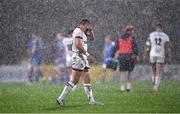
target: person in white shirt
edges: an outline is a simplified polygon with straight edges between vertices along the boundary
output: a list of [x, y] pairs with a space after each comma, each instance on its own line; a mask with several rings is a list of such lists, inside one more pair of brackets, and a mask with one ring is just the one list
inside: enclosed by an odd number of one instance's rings
[[79, 23], [78, 27], [75, 28], [72, 35], [73, 39], [72, 49], [73, 53], [72, 58], [72, 79], [65, 85], [64, 89], [61, 94], [57, 99], [57, 103], [60, 105], [64, 105], [65, 104], [64, 101], [65, 97], [70, 93], [78, 82], [80, 78], [80, 76], [83, 76], [84, 84], [84, 89], [89, 101], [89, 104], [93, 105], [96, 104], [96, 101], [94, 100], [93, 93], [90, 82], [91, 81], [90, 78], [89, 70], [90, 66], [89, 67], [89, 62], [93, 62], [94, 58], [88, 53], [88, 48], [87, 41], [90, 40], [94, 40], [94, 35], [92, 29], [92, 27], [89, 21], [90, 20], [84, 19]]
[[63, 42], [63, 43], [65, 47], [66, 55], [65, 53], [66, 59], [66, 69], [68, 70], [68, 74], [71, 79], [72, 77], [71, 67], [72, 65], [72, 60], [71, 59], [73, 54], [72, 47], [73, 38], [72, 37], [72, 32], [74, 31], [69, 31], [66, 37], [64, 37]]
[[158, 90], [162, 73], [163, 65], [165, 62], [165, 57], [167, 57], [171, 58], [171, 51], [170, 44], [170, 40], [168, 36], [168, 35], [163, 32], [163, 29], [161, 24], [157, 24], [156, 27], [155, 31], [151, 33], [150, 34], [146, 42], [146, 46], [145, 50], [144, 61], [148, 60], [147, 59], [148, 54], [149, 56], [150, 63], [152, 64], [153, 77], [152, 75], [153, 90], [154, 92], [158, 92]]

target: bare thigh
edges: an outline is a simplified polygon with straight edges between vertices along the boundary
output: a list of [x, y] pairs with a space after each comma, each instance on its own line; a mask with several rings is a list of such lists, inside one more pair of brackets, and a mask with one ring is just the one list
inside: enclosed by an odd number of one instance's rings
[[159, 76], [161, 75], [163, 67], [163, 64], [161, 63], [156, 63], [156, 75]]
[[84, 83], [87, 83], [85, 84], [90, 83], [91, 83], [90, 74], [88, 70], [87, 72], [83, 72], [82, 76], [83, 76]]
[[76, 85], [79, 81], [80, 77], [82, 74], [82, 72], [78, 71], [72, 70], [72, 79], [70, 81], [74, 84]]

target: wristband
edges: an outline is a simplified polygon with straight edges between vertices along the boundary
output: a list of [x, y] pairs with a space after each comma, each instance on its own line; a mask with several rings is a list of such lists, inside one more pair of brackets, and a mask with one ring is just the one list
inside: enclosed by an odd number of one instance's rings
[[85, 52], [85, 55], [87, 56], [91, 55], [87, 52]]

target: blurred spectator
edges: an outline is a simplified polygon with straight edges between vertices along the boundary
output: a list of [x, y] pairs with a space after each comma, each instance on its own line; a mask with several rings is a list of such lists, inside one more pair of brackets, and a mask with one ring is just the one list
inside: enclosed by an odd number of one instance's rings
[[39, 81], [39, 80], [42, 75], [42, 74], [40, 70], [40, 66], [42, 62], [42, 50], [43, 42], [41, 38], [36, 34], [38, 33], [32, 33], [32, 35], [28, 42], [27, 50], [28, 54], [30, 57], [30, 62], [31, 66], [30, 67], [29, 80], [30, 82], [35, 81]]
[[107, 35], [106, 37], [105, 35], [105, 40], [104, 49], [103, 54], [104, 52], [104, 62], [102, 68], [103, 68], [101, 72], [100, 71], [99, 80], [100, 83], [104, 83], [105, 79], [106, 70], [109, 69], [111, 70], [111, 75], [112, 73], [111, 80], [114, 81], [115, 73], [115, 72], [117, 68], [117, 64], [119, 63], [115, 62], [115, 60], [113, 58], [113, 50], [115, 46], [115, 42], [114, 42], [112, 37], [111, 35]]
[[56, 54], [56, 60], [55, 58], [56, 71], [57, 71], [59, 78], [60, 76], [60, 80], [64, 83], [65, 83], [69, 80], [67, 74], [66, 69], [65, 65], [66, 67], [66, 48], [63, 42], [64, 37], [61, 33], [57, 33], [56, 36], [56, 45], [55, 43], [56, 47], [56, 52], [55, 50]]
[[66, 36], [63, 40], [63, 43], [65, 47], [66, 53], [66, 68], [67, 68], [69, 73], [69, 77], [71, 77], [71, 67], [72, 63], [71, 58], [73, 53], [72, 50], [72, 31], [68, 31], [67, 38]]
[[163, 32], [163, 26], [161, 24], [157, 24], [155, 28], [155, 31], [151, 33], [150, 34], [146, 42], [145, 53], [144, 58], [143, 56], [144, 61], [146, 61], [148, 56], [149, 56], [149, 62], [151, 63], [152, 67], [153, 74], [152, 77], [153, 90], [154, 92], [158, 92], [161, 78], [162, 76], [163, 68], [165, 61], [165, 59], [169, 59], [170, 64], [172, 60], [171, 51], [171, 45], [169, 37], [166, 33]]

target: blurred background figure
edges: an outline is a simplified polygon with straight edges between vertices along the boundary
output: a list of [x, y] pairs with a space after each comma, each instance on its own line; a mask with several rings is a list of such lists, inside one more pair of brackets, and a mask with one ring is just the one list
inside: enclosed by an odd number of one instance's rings
[[[129, 91], [131, 91], [132, 87], [131, 86], [132, 76], [132, 72], [134, 68], [134, 66], [137, 60], [139, 59], [138, 54], [138, 48], [134, 35], [134, 26], [130, 24], [128, 24], [125, 29], [125, 31], [122, 35], [118, 40], [117, 42], [116, 49], [117, 50], [116, 55], [120, 56], [118, 58], [119, 62], [120, 74], [120, 82], [121, 84], [120, 91], [123, 92], [126, 90]], [[127, 84], [125, 89], [125, 86], [126, 82], [125, 77], [126, 71], [128, 75], [128, 79]]]
[[29, 71], [28, 74], [28, 80], [29, 82], [33, 82], [33, 68], [31, 64], [32, 55], [32, 51], [31, 53], [33, 44], [32, 39], [33, 41], [32, 35], [31, 35], [28, 40], [27, 47], [28, 63], [29, 63], [28, 66]]
[[170, 40], [168, 36], [168, 35], [163, 32], [163, 26], [161, 24], [157, 24], [155, 28], [155, 31], [151, 33], [150, 34], [146, 42], [146, 46], [145, 50], [144, 61], [146, 61], [148, 56], [149, 56], [149, 60], [152, 66], [152, 70], [153, 74], [152, 76], [153, 90], [154, 92], [158, 92], [159, 87], [162, 73], [163, 69], [163, 66], [165, 62], [165, 57], [169, 58], [170, 63], [172, 61], [170, 44]]
[[104, 49], [103, 54], [104, 52], [104, 62], [102, 67], [102, 71], [100, 72], [99, 79], [99, 83], [104, 83], [105, 80], [106, 70], [109, 69], [111, 70], [111, 81], [114, 81], [114, 78], [116, 73], [117, 65], [119, 63], [115, 62], [115, 60], [113, 58], [113, 51], [115, 47], [115, 42], [113, 41], [113, 37], [110, 35], [106, 35], [105, 38]]
[[31, 82], [35, 81], [39, 81], [40, 79], [41, 76], [42, 78], [42, 72], [41, 74], [40, 66], [42, 62], [42, 50], [43, 44], [42, 37], [41, 39], [35, 31], [34, 34], [33, 32], [28, 42], [27, 51], [30, 58], [30, 64], [29, 69], [30, 67], [29, 77], [29, 81]]
[[72, 32], [74, 31], [68, 30], [68, 32], [66, 36], [64, 37], [63, 41], [64, 47], [65, 45], [65, 49], [66, 53], [65, 51], [66, 61], [66, 68], [68, 71], [69, 78], [71, 78], [71, 67], [72, 63], [71, 58], [73, 53], [72, 50]]
[[[57, 33], [55, 38], [56, 38], [55, 40], [56, 44], [55, 42], [56, 47], [55, 52], [56, 58], [55, 60], [56, 70], [58, 74], [58, 79], [59, 77], [62, 83], [67, 83], [65, 82], [69, 81], [69, 76], [67, 75], [66, 68], [66, 48], [63, 42], [64, 36], [63, 37], [62, 33]], [[53, 78], [52, 76], [51, 78]]]

